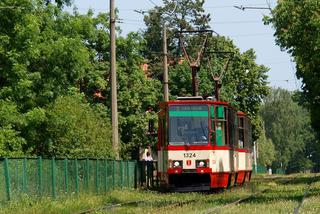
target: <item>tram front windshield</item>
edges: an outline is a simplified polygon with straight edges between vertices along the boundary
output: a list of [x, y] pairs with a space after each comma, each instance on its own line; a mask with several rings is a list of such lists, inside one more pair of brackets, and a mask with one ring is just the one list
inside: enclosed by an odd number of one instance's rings
[[208, 144], [208, 105], [174, 105], [169, 107], [169, 145], [204, 145]]

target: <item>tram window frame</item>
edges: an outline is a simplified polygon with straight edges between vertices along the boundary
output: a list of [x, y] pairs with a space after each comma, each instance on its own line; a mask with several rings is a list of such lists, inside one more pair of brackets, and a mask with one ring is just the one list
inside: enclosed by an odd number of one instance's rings
[[[215, 130], [215, 137], [214, 135], [215, 142], [214, 142], [216, 146], [229, 146], [228, 133], [229, 135], [228, 128], [228, 109], [223, 105], [215, 105], [215, 117], [214, 124]], [[218, 123], [222, 124], [221, 125], [221, 140], [222, 144], [218, 145], [218, 137], [219, 137], [217, 132], [218, 130]], [[222, 107], [223, 109], [223, 118], [221, 117], [219, 117], [218, 112], [219, 112]]]
[[229, 108], [228, 111], [228, 126], [229, 146], [230, 146], [235, 149], [237, 140], [236, 138], [237, 134], [236, 135], [237, 129], [237, 115], [235, 110]]
[[159, 139], [160, 137], [159, 141], [160, 143], [158, 145], [159, 148], [163, 147], [164, 146], [165, 146], [164, 142], [165, 136], [164, 123], [164, 119], [163, 117], [159, 117], [159, 130], [158, 128], [159, 134]]
[[[207, 145], [210, 141], [210, 132], [209, 125], [210, 127], [209, 104], [177, 104], [168, 106], [167, 123], [167, 144], [175, 146], [181, 146], [181, 144], [174, 144], [170, 141], [171, 137], [180, 136], [182, 135], [175, 135], [179, 130], [172, 129], [172, 127], [178, 127], [179, 120], [181, 124], [186, 124], [186, 127], [183, 126], [183, 129], [190, 129], [186, 131], [189, 131], [192, 135], [187, 139], [191, 139], [197, 137], [199, 139], [199, 133], [204, 133], [203, 136], [205, 139], [201, 141], [192, 141], [188, 140], [182, 145]], [[190, 122], [186, 123], [186, 117]]]
[[163, 146], [167, 146], [169, 145], [168, 140], [168, 128], [167, 119], [165, 116], [162, 121], [163, 129]]
[[[245, 133], [244, 122], [245, 124], [244, 118], [245, 120], [244, 116], [238, 116], [238, 142], [237, 142], [239, 150], [240, 149], [244, 149], [245, 147]], [[241, 135], [242, 137], [242, 141], [241, 140]], [[241, 141], [242, 143], [241, 145]]]
[[249, 131], [250, 122], [249, 120], [246, 116], [244, 123], [244, 129], [245, 139], [244, 137], [245, 142], [244, 142], [245, 144], [244, 145], [245, 147], [243, 148], [248, 149], [252, 148], [250, 146], [251, 141], [250, 143], [251, 140], [250, 137], [250, 132], [249, 134], [250, 130]]

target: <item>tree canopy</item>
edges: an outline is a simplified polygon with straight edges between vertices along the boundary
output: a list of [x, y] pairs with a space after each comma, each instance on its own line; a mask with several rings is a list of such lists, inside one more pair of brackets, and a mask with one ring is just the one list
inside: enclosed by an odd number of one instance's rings
[[[1, 1], [0, 6], [9, 8], [0, 12], [0, 110], [1, 114], [0, 123], [0, 155], [13, 156], [34, 155], [78, 157], [82, 156], [103, 157], [112, 157], [111, 146], [110, 119], [109, 46], [109, 14], [100, 14], [95, 17], [90, 9], [87, 14], [80, 14], [76, 12], [71, 15], [60, 8], [71, 1], [35, 1], [25, 0], [17, 2], [9, 0]], [[118, 94], [120, 119], [121, 141], [126, 143], [126, 148], [131, 148], [133, 144], [145, 146], [153, 142], [141, 139], [145, 136], [146, 118], [141, 116], [146, 110], [147, 106], [154, 106], [160, 96], [160, 88], [159, 81], [146, 78], [140, 66], [144, 59], [141, 55], [144, 39], [136, 33], [132, 33], [124, 37], [118, 37], [117, 42], [118, 74], [119, 93]], [[124, 149], [124, 154], [129, 153]]]
[[272, 12], [271, 17], [266, 17], [265, 20], [267, 24], [272, 24], [275, 30], [276, 43], [283, 49], [288, 51], [293, 57], [296, 63], [297, 77], [302, 79], [304, 95], [306, 96], [311, 113], [312, 125], [318, 133], [320, 139], [320, 73], [319, 69], [320, 63], [320, 2], [319, 0], [303, 0], [299, 1], [283, 0], [278, 2], [277, 6]]
[[315, 134], [311, 127], [309, 112], [304, 108], [298, 105], [292, 98], [292, 94], [284, 89], [273, 89], [271, 94], [265, 99], [264, 104], [261, 109], [261, 115], [263, 119], [266, 135], [267, 138], [272, 140], [274, 145], [277, 159], [273, 161], [273, 167], [285, 169], [289, 172], [293, 171], [298, 172], [304, 168], [302, 167], [310, 168], [310, 160], [306, 157], [309, 157], [313, 150], [317, 149], [319, 147], [315, 139]]

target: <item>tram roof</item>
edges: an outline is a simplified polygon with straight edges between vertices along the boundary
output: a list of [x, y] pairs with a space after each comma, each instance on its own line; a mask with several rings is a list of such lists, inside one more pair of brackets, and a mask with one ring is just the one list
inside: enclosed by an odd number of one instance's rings
[[187, 99], [183, 98], [183, 99], [176, 100], [172, 100], [165, 102], [160, 102], [159, 104], [160, 108], [164, 108], [166, 106], [178, 104], [202, 104], [217, 105], [221, 105], [228, 106], [228, 107], [237, 111], [237, 115], [240, 116], [246, 116], [248, 115], [244, 112], [238, 110], [231, 106], [230, 106], [228, 102], [221, 101], [209, 100], [192, 99]]
[[229, 104], [230, 103], [221, 101], [207, 100], [190, 100], [192, 99], [188, 100], [187, 99], [183, 100], [175, 100], [164, 102], [159, 103], [160, 107], [169, 106], [167, 105], [182, 104], [205, 104], [218, 105], [222, 105], [229, 106]]

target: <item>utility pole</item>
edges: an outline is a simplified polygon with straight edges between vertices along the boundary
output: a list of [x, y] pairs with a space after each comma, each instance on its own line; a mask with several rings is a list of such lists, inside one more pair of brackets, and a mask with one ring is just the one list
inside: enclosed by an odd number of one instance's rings
[[119, 157], [119, 144], [118, 123], [118, 117], [117, 96], [117, 90], [116, 69], [116, 48], [115, 27], [115, 0], [110, 0], [110, 61], [111, 83], [111, 99], [112, 121], [112, 135], [113, 149], [115, 153], [115, 157], [118, 161]]
[[163, 77], [164, 97], [164, 101], [166, 102], [169, 101], [169, 97], [168, 80], [168, 71], [167, 54], [168, 56], [167, 49], [167, 43], [166, 26], [164, 21], [163, 24], [163, 68], [164, 72]]

